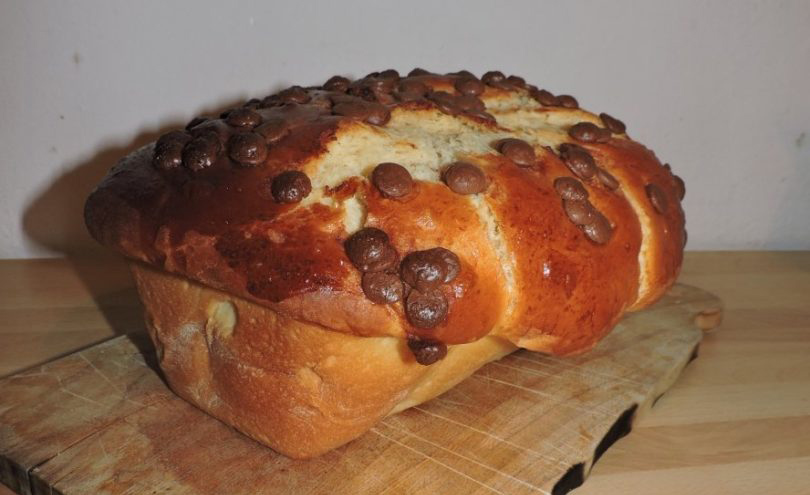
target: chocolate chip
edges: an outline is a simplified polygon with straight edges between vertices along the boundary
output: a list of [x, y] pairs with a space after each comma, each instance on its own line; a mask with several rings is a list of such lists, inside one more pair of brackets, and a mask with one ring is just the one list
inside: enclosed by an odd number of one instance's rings
[[443, 283], [449, 283], [457, 277], [461, 267], [459, 257], [454, 253], [446, 248], [439, 247], [426, 250], [411, 252], [404, 258], [400, 266], [400, 273], [403, 281], [410, 286], [422, 291], [436, 287]]
[[608, 130], [615, 134], [622, 134], [626, 132], [626, 127], [624, 123], [620, 120], [613, 117], [606, 113], [600, 113], [600, 117], [603, 123]]
[[393, 91], [396, 86], [396, 84], [399, 79], [397, 78], [384, 78], [380, 77], [364, 81], [365, 85], [371, 89], [376, 92], [389, 93]]
[[164, 146], [171, 145], [178, 143], [184, 144], [192, 139], [191, 135], [182, 131], [176, 130], [167, 133], [163, 135], [157, 140], [156, 145], [156, 149]]
[[573, 96], [569, 95], [558, 95], [556, 98], [559, 105], [563, 107], [571, 109], [575, 109], [579, 108], [578, 102]]
[[451, 72], [445, 75], [452, 76], [456, 76], [466, 78], [475, 78], [476, 76], [471, 72], [467, 70], [460, 70], [455, 72]]
[[575, 225], [579, 226], [588, 225], [594, 222], [596, 214], [598, 213], [590, 202], [586, 200], [582, 200], [578, 201], [574, 200], [563, 200], [563, 208], [567, 216]]
[[262, 120], [261, 114], [249, 108], [238, 108], [230, 111], [226, 119], [226, 123], [232, 126], [242, 128], [252, 128], [260, 124]]
[[384, 272], [370, 272], [363, 275], [361, 285], [364, 293], [368, 299], [377, 304], [392, 304], [402, 299], [403, 295], [403, 285], [397, 274]]
[[589, 224], [582, 226], [582, 229], [588, 239], [597, 244], [604, 244], [609, 241], [613, 233], [613, 229], [606, 217], [599, 212], [594, 210], [593, 220]]
[[186, 144], [182, 153], [182, 160], [185, 167], [193, 171], [199, 171], [209, 167], [213, 164], [221, 148], [220, 142], [214, 134], [204, 134], [193, 139]]
[[390, 110], [384, 105], [377, 103], [372, 103], [368, 105], [368, 116], [363, 120], [371, 124], [381, 126], [387, 123], [390, 119]]
[[353, 85], [349, 87], [348, 94], [362, 99], [368, 102], [382, 102], [388, 95], [383, 91], [370, 85], [365, 83], [365, 80], [362, 80], [359, 85]]
[[277, 118], [275, 119], [269, 120], [257, 127], [254, 132], [262, 136], [268, 144], [272, 144], [280, 140], [290, 132], [289, 126], [283, 119]]
[[262, 108], [267, 108], [280, 106], [284, 104], [284, 103], [277, 94], [273, 94], [266, 97], [262, 100], [259, 107]]
[[395, 249], [389, 243], [389, 239], [386, 233], [379, 229], [368, 227], [358, 231], [348, 238], [344, 244], [347, 255], [353, 264], [362, 272], [375, 272], [388, 270], [394, 267], [398, 261], [398, 256]]
[[256, 98], [252, 98], [243, 104], [243, 107], [246, 108], [254, 109], [254, 110], [259, 108], [261, 104], [261, 100], [260, 100]]
[[169, 170], [179, 167], [182, 163], [182, 153], [184, 145], [183, 143], [175, 142], [155, 149], [152, 162], [153, 166], [160, 170]]
[[376, 77], [380, 79], [391, 79], [398, 80], [400, 77], [399, 72], [394, 69], [388, 69], [378, 73]]
[[594, 142], [604, 142], [608, 141], [611, 135], [610, 131], [604, 128], [599, 127], [590, 122], [580, 122], [570, 127], [568, 134], [579, 141], [591, 143]]
[[185, 144], [192, 139], [187, 133], [180, 131], [172, 131], [160, 137], [156, 143], [152, 162], [155, 167], [161, 170], [169, 170], [179, 167], [182, 163], [182, 154]]
[[485, 89], [485, 84], [475, 78], [469, 77], [464, 77], [457, 79], [454, 85], [455, 89], [461, 94], [475, 96], [482, 94]]
[[544, 89], [529, 92], [531, 96], [543, 106], [556, 106], [560, 105], [559, 99], [550, 92]]
[[423, 291], [437, 287], [443, 283], [447, 273], [447, 267], [441, 258], [430, 252], [426, 251], [414, 251], [405, 256], [400, 265], [400, 274], [403, 281], [410, 286], [414, 287], [418, 290]]
[[369, 123], [376, 125], [383, 125], [390, 120], [390, 111], [385, 105], [357, 100], [358, 101], [336, 103], [332, 108], [332, 112], [338, 115], [342, 115], [347, 117], [361, 119]]
[[420, 68], [415, 68], [409, 72], [408, 75], [409, 77], [427, 75], [431, 74], [430, 72], [424, 69]]
[[219, 141], [219, 144], [223, 144], [227, 141], [231, 134], [231, 129], [221, 120], [208, 120], [192, 128], [189, 132], [194, 138], [206, 136], [214, 140]]
[[358, 101], [342, 101], [340, 102], [336, 101], [332, 108], [332, 113], [338, 115], [359, 119], [365, 119], [369, 114], [366, 102], [356, 100]]
[[232, 135], [228, 142], [228, 153], [230, 158], [239, 163], [245, 165], [257, 165], [262, 163], [267, 157], [267, 147], [264, 138], [256, 133], [249, 132], [245, 133], [239, 133]]
[[517, 88], [505, 80], [504, 81], [500, 81], [494, 82], [489, 83], [488, 86], [502, 90], [507, 91], [513, 91]]
[[422, 98], [429, 90], [428, 86], [422, 82], [417, 80], [411, 79], [404, 79], [399, 82], [397, 89], [397, 92], [403, 94], [410, 94], [417, 95]]
[[422, 100], [424, 98], [424, 94], [419, 93], [415, 92], [403, 92], [397, 91], [393, 94], [397, 100], [401, 102], [405, 102]]
[[364, 102], [360, 100], [356, 97], [352, 95], [336, 93], [330, 93], [328, 96], [333, 104], [333, 110], [336, 105], [343, 103], [359, 103], [361, 107], [364, 105]]
[[489, 85], [493, 83], [497, 83], [502, 82], [506, 79], [505, 75], [499, 71], [488, 71], [483, 75], [481, 79], [484, 83]]
[[483, 111], [477, 111], [473, 110], [467, 112], [467, 115], [476, 117], [484, 120], [493, 124], [497, 123], [495, 117], [491, 114], [487, 112]]
[[482, 170], [473, 164], [459, 161], [449, 166], [443, 174], [443, 179], [447, 186], [454, 192], [465, 195], [483, 192], [487, 187], [487, 182], [486, 177]]
[[420, 328], [433, 328], [443, 322], [447, 316], [448, 308], [448, 303], [444, 295], [441, 291], [433, 289], [423, 292], [415, 289], [411, 291], [406, 300], [405, 309], [406, 315], [411, 324]]
[[515, 75], [511, 75], [505, 79], [507, 83], [519, 88], [524, 88], [526, 87], [526, 83], [524, 79], [524, 78]]
[[332, 101], [328, 96], [324, 94], [319, 94], [321, 95], [314, 96], [310, 102], [309, 105], [316, 108], [323, 113], [330, 113], [332, 106]]
[[685, 184], [682, 178], [677, 175], [672, 175], [675, 182], [676, 190], [678, 196], [680, 200], [683, 200], [685, 196]]
[[329, 91], [346, 92], [351, 81], [347, 78], [339, 75], [335, 75], [330, 78], [324, 83], [323, 88]]
[[190, 130], [198, 125], [203, 123], [209, 120], [208, 118], [204, 117], [196, 117], [189, 121], [185, 128], [186, 130]]
[[595, 175], [597, 167], [593, 158], [587, 150], [580, 146], [570, 143], [564, 143], [559, 146], [560, 157], [572, 172], [579, 177], [585, 179], [590, 179]]
[[444, 265], [444, 270], [446, 273], [443, 283], [448, 283], [454, 280], [459, 274], [461, 267], [460, 261], [457, 255], [448, 249], [440, 247], [437, 247], [424, 251], [430, 256], [437, 260]]
[[292, 170], [288, 170], [275, 176], [271, 184], [271, 193], [276, 202], [281, 203], [294, 203], [299, 202], [308, 196], [312, 189], [309, 177], [303, 172]]
[[395, 163], [386, 162], [378, 165], [374, 168], [371, 176], [372, 182], [382, 195], [389, 198], [398, 198], [406, 195], [413, 189], [413, 180], [407, 169], [400, 165]]
[[670, 172], [671, 174], [671, 168], [670, 164], [666, 163], [664, 165], [663, 163], [663, 168]]
[[597, 179], [607, 188], [610, 190], [616, 190], [619, 186], [619, 182], [614, 176], [604, 169], [600, 168], [597, 168], [596, 175]]
[[455, 101], [457, 108], [465, 112], [482, 112], [486, 110], [485, 104], [478, 97], [471, 95], [460, 95], [455, 97]]
[[514, 138], [507, 138], [498, 142], [497, 148], [500, 152], [502, 154], [511, 160], [517, 165], [523, 167], [531, 167], [535, 162], [536, 158], [534, 149], [530, 144], [523, 140]]
[[457, 106], [456, 98], [452, 94], [442, 91], [432, 91], [427, 94], [428, 99], [436, 104], [441, 112], [453, 115], [458, 114], [460, 109]]
[[367, 78], [356, 81], [349, 86], [348, 94], [359, 97], [369, 102], [385, 102], [385, 100], [389, 100], [393, 101], [389, 94], [394, 88], [397, 80], [392, 79], [387, 79]]
[[281, 102], [286, 103], [297, 103], [302, 104], [310, 101], [311, 97], [305, 89], [299, 86], [293, 86], [278, 93], [277, 95]]
[[587, 199], [589, 195], [587, 191], [579, 181], [571, 177], [560, 177], [554, 180], [554, 187], [555, 189], [562, 199], [572, 201], [583, 201]]
[[446, 356], [447, 352], [447, 347], [443, 342], [426, 339], [421, 339], [417, 337], [408, 337], [408, 346], [415, 359], [419, 364], [427, 366], [433, 364]]
[[668, 206], [668, 202], [665, 194], [661, 188], [655, 184], [648, 184], [645, 186], [645, 190], [650, 201], [656, 210], [657, 211], [662, 214], [666, 213]]

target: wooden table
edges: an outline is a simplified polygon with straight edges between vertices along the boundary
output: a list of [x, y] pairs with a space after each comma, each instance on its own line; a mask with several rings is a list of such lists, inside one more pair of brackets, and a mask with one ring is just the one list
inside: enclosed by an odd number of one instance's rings
[[[689, 366], [673, 389], [664, 396], [650, 415], [641, 419], [631, 435], [620, 441], [605, 454], [577, 495], [625, 493], [711, 493], [715, 494], [810, 493], [810, 252], [688, 252], [680, 281], [712, 291], [726, 302], [725, 321], [721, 329], [705, 337], [700, 358]], [[124, 265], [116, 258], [0, 261], [0, 376], [5, 375], [119, 334], [143, 328], [138, 300]], [[0, 485], [0, 495], [14, 493]]]

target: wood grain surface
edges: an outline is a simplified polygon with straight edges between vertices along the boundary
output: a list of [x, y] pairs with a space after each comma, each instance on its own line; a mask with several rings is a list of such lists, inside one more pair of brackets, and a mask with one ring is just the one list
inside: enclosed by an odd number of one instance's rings
[[[810, 493], [810, 350], [810, 252], [793, 253], [688, 253], [681, 281], [698, 285], [720, 295], [726, 303], [724, 328], [705, 337], [700, 358], [687, 368], [681, 379], [655, 406], [654, 412], [637, 420], [632, 434], [617, 443], [602, 457], [584, 486], [576, 490], [576, 494], [649, 493]], [[23, 368], [139, 324], [138, 305], [121, 264], [106, 261], [0, 261], [0, 365], [5, 372]], [[422, 462], [420, 473], [431, 473], [430, 463]], [[183, 425], [177, 427], [177, 437], [182, 438]], [[377, 466], [379, 461], [370, 458], [368, 466]], [[399, 485], [391, 485], [389, 493], [395, 493]], [[380, 429], [381, 433], [393, 437], [392, 432]]]
[[174, 396], [161, 380], [151, 347], [141, 333], [125, 335], [0, 380], [0, 455], [5, 481], [21, 493], [75, 495], [89, 493], [111, 495], [160, 492], [195, 495], [228, 493], [233, 495], [359, 493], [563, 494], [582, 484], [595, 458], [600, 457], [616, 440], [630, 432], [632, 425], [671, 385], [696, 354], [702, 333], [695, 324], [696, 318], [721, 314], [721, 301], [703, 290], [678, 284], [653, 307], [625, 318], [596, 348], [580, 356], [561, 358], [520, 351], [482, 368], [469, 379], [437, 399], [384, 420], [359, 439], [318, 459], [295, 462], [269, 451]]

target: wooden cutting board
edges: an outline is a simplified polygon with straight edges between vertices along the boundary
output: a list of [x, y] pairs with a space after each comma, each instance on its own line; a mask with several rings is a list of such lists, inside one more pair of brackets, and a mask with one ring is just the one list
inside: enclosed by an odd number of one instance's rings
[[0, 381], [0, 480], [22, 494], [229, 494], [402, 494], [563, 494], [580, 485], [596, 459], [619, 438], [630, 432], [634, 419], [648, 411], [696, 354], [703, 331], [718, 325], [722, 314], [720, 299], [700, 289], [678, 284], [655, 307], [627, 316], [593, 351], [577, 357], [558, 358], [521, 350], [484, 367], [457, 387], [428, 403], [387, 418], [358, 440], [314, 460], [292, 461], [252, 441], [172, 395], [160, 378], [147, 337], [139, 333], [121, 336]]

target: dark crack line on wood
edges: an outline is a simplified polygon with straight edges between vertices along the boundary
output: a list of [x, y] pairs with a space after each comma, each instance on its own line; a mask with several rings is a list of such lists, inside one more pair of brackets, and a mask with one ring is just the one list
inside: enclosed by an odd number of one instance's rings
[[700, 342], [697, 342], [699, 343], [695, 345], [687, 363], [688, 364], [690, 363], [699, 357]]
[[564, 495], [568, 493], [572, 490], [582, 485], [585, 479], [585, 466], [582, 462], [574, 465], [560, 478], [554, 486], [551, 493], [553, 495]]
[[3, 466], [2, 472], [0, 478], [0, 482], [14, 491], [23, 495], [31, 495], [29, 476], [28, 472], [17, 462], [5, 455], [0, 455], [0, 462]]
[[[595, 449], [593, 460], [590, 466], [590, 470], [606, 451], [617, 441], [627, 435], [632, 431], [632, 425], [636, 412], [638, 408], [638, 404], [634, 404], [621, 414], [606, 433]], [[581, 462], [574, 465], [557, 481], [552, 490], [552, 495], [563, 495], [580, 486], [584, 483], [586, 477], [585, 472], [585, 463]]]
[[632, 425], [636, 412], [638, 408], [638, 404], [634, 404], [622, 413], [617, 419], [597, 446], [595, 450], [593, 462], [591, 468], [600, 458], [615, 442], [627, 435], [632, 431]]

